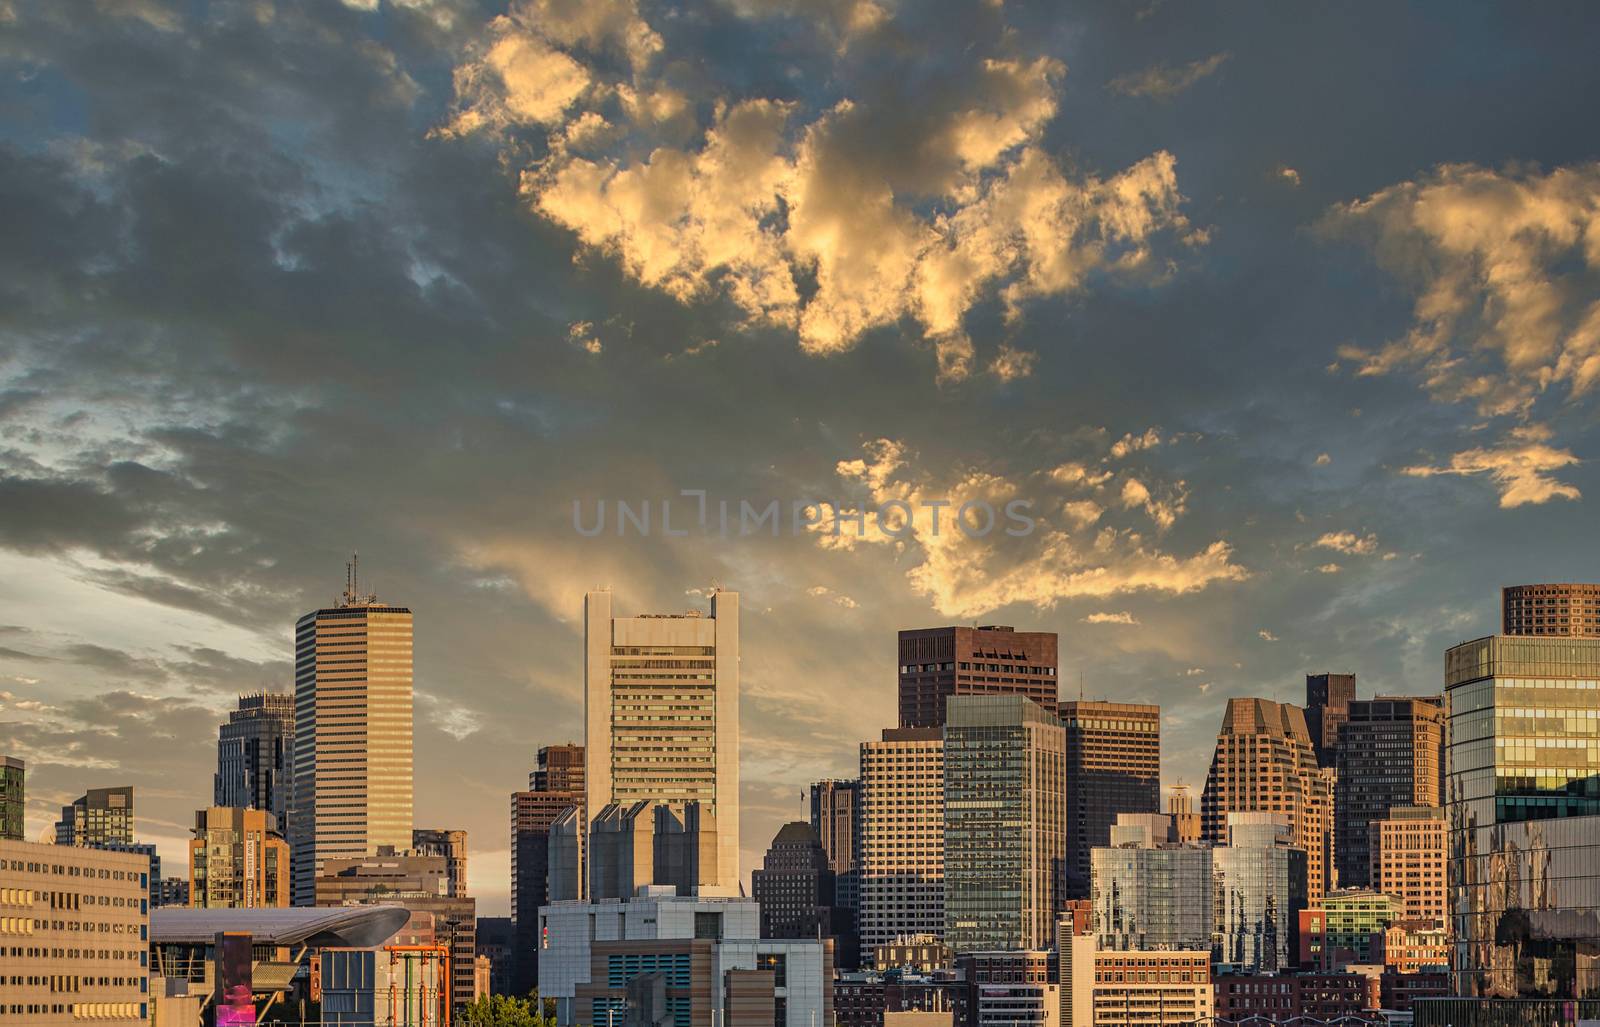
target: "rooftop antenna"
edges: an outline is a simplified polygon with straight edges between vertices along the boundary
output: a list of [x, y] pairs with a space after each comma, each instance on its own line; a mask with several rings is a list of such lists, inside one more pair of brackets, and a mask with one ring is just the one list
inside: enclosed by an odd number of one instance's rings
[[347, 562], [347, 585], [340, 605], [345, 606], [375, 605], [377, 601], [377, 595], [372, 593], [364, 594], [359, 593], [359, 558], [358, 553], [353, 552], [351, 560]]

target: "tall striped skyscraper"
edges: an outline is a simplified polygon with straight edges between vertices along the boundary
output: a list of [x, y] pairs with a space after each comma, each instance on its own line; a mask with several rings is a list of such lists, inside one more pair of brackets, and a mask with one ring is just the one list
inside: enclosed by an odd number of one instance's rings
[[412, 846], [413, 802], [413, 615], [409, 609], [380, 603], [375, 595], [360, 593], [353, 563], [340, 604], [308, 613], [297, 621], [295, 641], [295, 782], [289, 824], [295, 905], [314, 905], [316, 874], [326, 859], [368, 856], [384, 845], [403, 851]]

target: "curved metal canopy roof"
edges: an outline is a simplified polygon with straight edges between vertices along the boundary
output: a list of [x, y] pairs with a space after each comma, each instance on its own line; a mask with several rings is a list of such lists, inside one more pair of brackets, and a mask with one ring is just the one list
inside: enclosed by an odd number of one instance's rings
[[410, 914], [405, 908], [391, 905], [363, 905], [359, 906], [231, 909], [203, 909], [183, 907], [159, 907], [150, 912], [150, 936], [152, 944], [210, 943], [218, 932], [249, 932], [257, 945], [370, 948], [384, 944], [404, 926]]

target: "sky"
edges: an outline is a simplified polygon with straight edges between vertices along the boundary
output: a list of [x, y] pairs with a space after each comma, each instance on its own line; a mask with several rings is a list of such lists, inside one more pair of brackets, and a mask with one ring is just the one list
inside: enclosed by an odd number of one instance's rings
[[[134, 785], [140, 834], [180, 873], [193, 810], [210, 803], [217, 725], [240, 692], [290, 688], [293, 620], [336, 599], [356, 550], [366, 586], [416, 612], [416, 824], [469, 830], [470, 884], [485, 915], [508, 909], [508, 793], [524, 785], [538, 746], [581, 738], [582, 592], [609, 586], [619, 614], [703, 610], [713, 586], [742, 593], [742, 862], [748, 872], [814, 779], [853, 774], [858, 743], [895, 722], [896, 629], [977, 622], [1059, 632], [1063, 692], [1162, 704], [1165, 781], [1201, 785], [1228, 697], [1301, 701], [1306, 672], [1354, 671], [1361, 695], [1438, 692], [1445, 647], [1497, 630], [1500, 585], [1600, 578], [1593, 536], [1600, 367], [1600, 69], [1589, 50], [1600, 16], [1581, 5], [898, 2], [894, 0], [304, 0], [0, 0], [0, 750], [27, 760], [30, 838], [87, 787]], [[672, 500], [675, 531], [703, 492], [710, 506], [824, 501], [867, 516], [866, 529], [663, 533], [659, 508]], [[1022, 502], [1032, 531], [951, 531], [952, 508]], [[654, 531], [616, 530], [616, 502], [654, 505]], [[900, 502], [915, 513], [885, 532], [869, 513]], [[578, 531], [605, 504], [613, 519], [594, 537]]]

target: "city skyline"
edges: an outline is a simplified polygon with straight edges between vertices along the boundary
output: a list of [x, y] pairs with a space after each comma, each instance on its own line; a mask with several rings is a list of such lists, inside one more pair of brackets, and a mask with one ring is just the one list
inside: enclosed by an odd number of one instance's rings
[[[468, 829], [470, 837], [474, 831], [491, 832], [485, 840], [487, 852], [475, 853], [473, 878], [469, 884], [470, 893], [483, 904], [480, 910], [483, 916], [506, 915], [510, 909], [511, 891], [510, 851], [499, 852], [493, 847], [500, 841], [494, 831], [505, 832], [504, 813], [502, 808], [499, 825], [481, 825]], [[144, 811], [150, 804], [141, 799], [139, 815], [136, 819], [134, 834], [136, 841], [157, 844], [160, 856], [176, 861], [166, 865], [180, 868], [187, 867], [189, 845], [193, 835], [187, 831], [176, 839], [182, 844], [169, 844], [169, 838], [160, 830], [150, 831]], [[754, 845], [748, 835], [750, 828], [746, 827], [742, 833], [743, 844], [740, 849], [747, 861], [751, 852], [755, 853], [754, 862], [746, 862], [741, 877], [744, 886], [749, 889], [751, 869], [761, 866], [761, 855], [765, 850], [765, 844]], [[1430, 697], [1420, 693], [1395, 696], [1385, 691], [1382, 687], [1371, 688], [1356, 675], [1356, 694], [1359, 701], [1370, 702], [1375, 698], [1426, 699]], [[1180, 782], [1194, 789], [1205, 781], [1204, 762], [1200, 773], [1193, 779], [1183, 776], [1173, 777], [1168, 757], [1163, 747], [1162, 758], [1162, 786], [1164, 790]], [[901, 677], [899, 664], [893, 664], [886, 670], [891, 716], [897, 705], [903, 702], [901, 695], [903, 688], [898, 682]], [[35, 838], [54, 837], [58, 830], [56, 822], [60, 814], [52, 815], [42, 811], [37, 814], [37, 819], [47, 822], [47, 827], [24, 837]], [[418, 825], [450, 822], [458, 830], [464, 823], [451, 822], [449, 816], [433, 816], [413, 809], [413, 819]], [[700, 616], [699, 606], [709, 602], [714, 590], [707, 590], [705, 597], [697, 600], [691, 597], [691, 606], [682, 612], [692, 618]], [[810, 796], [803, 793], [797, 801], [795, 816], [805, 818], [810, 806]], [[236, 708], [224, 708], [213, 731], [217, 730], [227, 723], [229, 718], [236, 715]], [[275, 693], [275, 689], [264, 684], [253, 692], [243, 690], [234, 700], [242, 700], [260, 692]], [[30, 766], [29, 774], [30, 790], [28, 795], [29, 809], [41, 805], [43, 801], [32, 793], [33, 772]], [[803, 782], [796, 781], [797, 788], [803, 792], [816, 781], [828, 778], [828, 774], [818, 774]], [[211, 740], [207, 751], [212, 771], [216, 770], [217, 742]], [[1061, 701], [1064, 706], [1076, 701], [1076, 692], [1069, 693], [1067, 685], [1062, 684]], [[1217, 708], [1216, 724], [1225, 724], [1227, 703], [1224, 697]], [[203, 809], [212, 803], [202, 793], [195, 803], [194, 809]], [[514, 779], [509, 782], [506, 792], [518, 792], [523, 787], [522, 782]], [[1497, 612], [1501, 608], [1500, 591], [1496, 589], [1490, 600]], [[535, 748], [558, 747], [563, 744], [553, 740], [539, 741]], [[843, 778], [860, 769], [854, 762], [837, 775]], [[529, 769], [521, 772], [524, 781], [531, 780], [534, 761], [530, 758], [528, 765]], [[1497, 625], [1476, 638], [1500, 633], [1502, 626]], [[863, 742], [877, 742], [876, 731], [872, 737], [866, 737], [856, 740], [854, 747]], [[1027, 631], [1048, 631], [1044, 627], [1035, 625], [1019, 629]], [[574, 737], [583, 738], [582, 721], [580, 715], [579, 728], [572, 733]], [[1303, 680], [1290, 684], [1290, 690], [1303, 690]], [[1286, 705], [1298, 705], [1293, 696], [1279, 700]], [[1104, 698], [1096, 699], [1087, 691], [1085, 695], [1090, 702], [1106, 702]], [[292, 700], [293, 691], [292, 687], [279, 693]], [[1210, 762], [1214, 753], [1207, 752], [1204, 758], [1206, 763]], [[581, 632], [575, 643], [581, 650], [582, 646]], [[662, 614], [644, 614], [645, 618], [666, 616]], [[892, 721], [881, 730], [894, 730]], [[1255, 695], [1245, 695], [1232, 698], [1260, 698]], [[278, 829], [283, 836], [288, 837], [281, 823]], [[104, 789], [109, 786], [100, 785], [85, 790]], [[423, 767], [418, 769], [418, 777], [429, 768]], [[499, 863], [501, 857], [507, 861], [503, 869]], [[181, 804], [185, 799], [180, 796], [173, 800]], [[31, 814], [27, 823], [31, 825], [35, 817]], [[907, 629], [897, 629], [896, 634], [902, 634]], [[131, 786], [119, 785], [112, 788], [125, 788]], [[389, 608], [379, 603], [380, 610]], [[888, 645], [895, 644], [892, 636]], [[337, 604], [329, 609], [341, 608]], [[362, 600], [373, 597], [356, 597]], [[193, 809], [190, 813], [192, 827]], [[779, 820], [779, 826], [786, 822]], [[303, 620], [313, 616], [309, 614]], [[930, 630], [926, 628], [913, 630]]]
[[[292, 689], [294, 618], [334, 603], [352, 549], [379, 595], [415, 611], [415, 826], [468, 830], [481, 912], [509, 911], [508, 794], [521, 788], [539, 747], [583, 740], [582, 595], [609, 586], [627, 612], [702, 609], [713, 586], [741, 593], [739, 864], [746, 878], [813, 780], [856, 776], [860, 743], [897, 724], [896, 632], [997, 624], [1056, 634], [1059, 697], [1160, 704], [1163, 783], [1201, 787], [1228, 699], [1301, 703], [1305, 674], [1354, 672], [1361, 696], [1439, 694], [1446, 649], [1500, 629], [1503, 585], [1597, 580], [1591, 509], [1600, 493], [1593, 338], [1600, 158], [1588, 108], [1600, 87], [1590, 11], [1417, 5], [1365, 14], [1140, 4], [661, 3], [465, 0], [227, 3], [0, 0], [0, 217], [0, 752], [26, 760], [28, 840], [91, 788], [135, 787], [139, 836], [181, 868], [195, 811], [211, 804], [217, 730], [241, 694]], [[925, 519], [900, 543], [811, 532], [671, 535], [575, 531], [574, 506], [672, 500], [673, 529], [692, 523], [701, 492], [710, 505], [835, 498], [878, 509], [900, 496], [951, 501], [942, 535]], [[1032, 534], [970, 538], [949, 528], [956, 504], [1031, 500]], [[577, 23], [575, 6], [615, 15]]]

